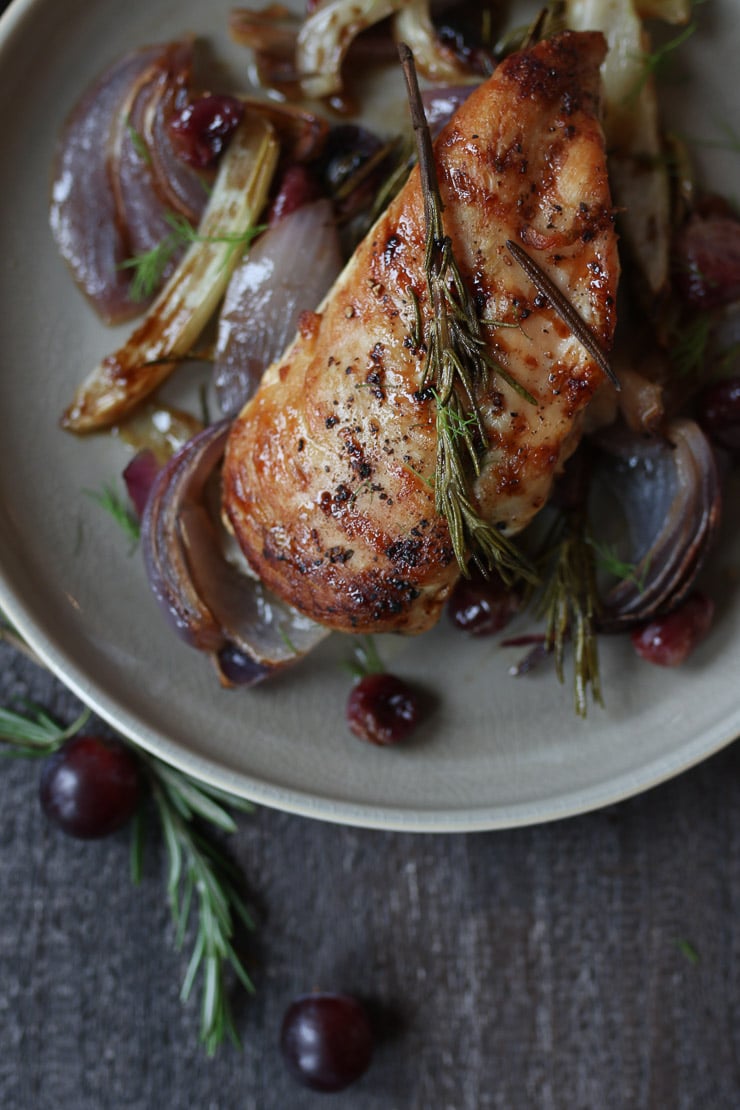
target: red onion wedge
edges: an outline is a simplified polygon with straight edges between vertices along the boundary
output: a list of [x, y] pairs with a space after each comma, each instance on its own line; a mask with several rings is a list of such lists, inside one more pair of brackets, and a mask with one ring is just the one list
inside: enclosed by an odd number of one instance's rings
[[237, 268], [229, 284], [220, 318], [215, 355], [214, 384], [224, 415], [235, 415], [253, 393], [265, 369], [280, 356], [294, 335], [302, 312], [315, 310], [341, 269], [341, 256], [338, 237], [329, 200], [320, 200], [300, 207], [263, 233]]
[[257, 579], [247, 576], [224, 558], [219, 526], [206, 506], [206, 486], [221, 462], [230, 424], [225, 420], [201, 431], [166, 464], [154, 482], [142, 522], [141, 543], [149, 582], [154, 596], [179, 635], [191, 646], [224, 658], [226, 665], [219, 668], [227, 685], [235, 681], [234, 658], [246, 657], [247, 665], [240, 668], [239, 682], [250, 685], [281, 667], [300, 658], [327, 636], [327, 630], [305, 618], [269, 594]]
[[63, 427], [76, 433], [86, 433], [121, 421], [163, 383], [180, 360], [191, 357], [199, 337], [219, 304], [257, 216], [265, 206], [279, 150], [271, 128], [262, 118], [246, 113], [224, 154], [198, 232], [171, 278], [125, 344], [106, 358], [82, 381], [62, 418]]
[[[132, 270], [121, 267], [130, 258], [153, 249], [172, 232], [164, 217], [174, 211], [197, 225], [207, 200], [206, 179], [175, 156], [165, 124], [180, 103], [187, 100], [193, 57], [193, 41], [189, 38], [179, 42], [149, 47], [129, 54], [112, 64], [81, 98], [69, 117], [58, 141], [53, 176], [50, 221], [57, 244], [79, 287], [106, 323], [119, 323], [140, 313], [146, 302], [131, 295]], [[177, 261], [174, 254], [161, 276], [163, 282]]]
[[50, 219], [55, 240], [79, 287], [106, 322], [115, 323], [130, 318], [141, 309], [127, 297], [131, 276], [118, 268], [129, 252], [117, 218], [116, 200], [109, 179], [109, 142], [130, 90], [155, 64], [162, 47], [151, 47], [121, 58], [92, 85], [73, 110], [60, 136], [53, 173]]
[[602, 628], [615, 631], [673, 610], [689, 594], [717, 534], [721, 515], [721, 483], [712, 448], [701, 429], [692, 420], [676, 419], [667, 425], [664, 437], [641, 437], [620, 426], [599, 435], [598, 444], [601, 450], [594, 463], [590, 511], [597, 552], [615, 557], [628, 572], [602, 594]]

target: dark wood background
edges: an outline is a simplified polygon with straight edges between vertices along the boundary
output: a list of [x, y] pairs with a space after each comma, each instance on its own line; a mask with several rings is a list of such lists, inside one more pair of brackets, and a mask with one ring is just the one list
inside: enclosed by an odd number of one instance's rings
[[[608, 810], [551, 825], [486, 834], [425, 836], [344, 829], [268, 810], [243, 818], [231, 846], [248, 880], [259, 925], [251, 955], [258, 995], [236, 1003], [243, 1052], [225, 1047], [210, 1061], [198, 1045], [198, 1007], [177, 999], [187, 954], [176, 952], [164, 894], [165, 854], [155, 830], [149, 841], [143, 883], [135, 889], [128, 878], [128, 835], [87, 843], [71, 840], [48, 824], [37, 805], [37, 763], [11, 759], [0, 763], [0, 1105], [3, 1109], [279, 1110], [329, 1105], [346, 1110], [604, 1110], [626, 1108], [737, 1110], [740, 1104], [740, 750], [737, 744], [679, 779]], [[318, 1096], [296, 1086], [284, 1070], [276, 1045], [283, 1011], [294, 995], [314, 988], [347, 990], [367, 999], [382, 1035], [371, 1070], [359, 1084], [340, 1095]], [[0, 705], [30, 697], [69, 723], [80, 706], [61, 684], [6, 645], [0, 645]]]

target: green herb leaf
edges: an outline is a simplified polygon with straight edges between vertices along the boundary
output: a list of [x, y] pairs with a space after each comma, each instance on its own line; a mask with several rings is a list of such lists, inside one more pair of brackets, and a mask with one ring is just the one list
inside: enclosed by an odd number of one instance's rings
[[13, 746], [2, 752], [3, 755], [33, 757], [37, 756], [44, 757], [53, 753], [68, 739], [80, 731], [90, 717], [90, 709], [85, 709], [75, 721], [67, 727], [60, 726], [41, 708], [29, 703], [27, 714], [21, 714], [5, 708], [0, 708], [0, 740]]
[[99, 491], [87, 490], [82, 491], [93, 500], [102, 508], [109, 513], [126, 534], [131, 543], [131, 552], [136, 549], [140, 536], [140, 524], [127, 502], [112, 486], [105, 484]]
[[553, 651], [559, 681], [564, 682], [565, 645], [569, 640], [573, 643], [574, 697], [576, 713], [583, 718], [587, 716], [589, 687], [595, 703], [604, 706], [600, 679], [596, 625], [599, 607], [595, 578], [595, 552], [588, 530], [585, 512], [579, 509], [562, 513], [556, 525], [556, 543], [547, 550], [545, 586], [535, 603], [538, 614], [546, 619], [545, 641], [547, 649]]
[[133, 277], [129, 295], [134, 302], [146, 301], [154, 294], [161, 282], [169, 262], [180, 248], [195, 243], [223, 243], [227, 246], [222, 265], [227, 266], [235, 250], [250, 244], [253, 239], [265, 229], [265, 225], [250, 227], [240, 232], [206, 235], [201, 235], [183, 215], [172, 212], [165, 214], [165, 220], [172, 231], [151, 249], [125, 260], [119, 264], [119, 269], [133, 269]]
[[638, 564], [622, 560], [613, 546], [601, 544], [588, 535], [585, 540], [596, 552], [597, 562], [600, 567], [615, 578], [625, 581], [632, 581], [639, 591], [643, 591], [650, 567], [651, 559], [651, 552]]
[[693, 945], [687, 940], [679, 937], [675, 942], [676, 946], [678, 949], [692, 965], [697, 965], [699, 962], [699, 954]]
[[637, 99], [651, 76], [655, 76], [664, 71], [673, 53], [691, 37], [697, 31], [697, 21], [692, 21], [677, 34], [674, 38], [663, 44], [650, 53], [641, 56], [642, 72], [634, 87], [630, 91], [626, 99], [632, 101]]
[[373, 674], [383, 674], [386, 669], [380, 657], [374, 638], [370, 635], [363, 635], [358, 637], [353, 646], [353, 658], [346, 665], [351, 674], [358, 679]]
[[711, 331], [711, 318], [709, 314], [703, 313], [696, 316], [683, 326], [678, 328], [673, 332], [669, 349], [669, 356], [677, 376], [684, 379], [698, 374], [704, 369]]
[[220, 848], [203, 835], [200, 822], [204, 821], [226, 832], [236, 831], [235, 821], [224, 806], [225, 801], [233, 808], [248, 809], [250, 805], [194, 780], [146, 755], [144, 759], [152, 793], [160, 818], [169, 855], [167, 888], [178, 947], [183, 945], [193, 907], [196, 914], [196, 934], [181, 993], [183, 1001], [188, 999], [199, 976], [201, 980], [201, 1039], [210, 1056], [227, 1036], [238, 1046], [240, 1041], [232, 1017], [225, 971], [230, 968], [248, 992], [254, 993], [254, 986], [245, 967], [232, 942], [238, 922], [251, 929], [253, 924], [236, 886], [237, 872]]
[[147, 164], [151, 164], [151, 156], [145, 140], [141, 133], [134, 127], [130, 119], [131, 118], [127, 118], [126, 123], [126, 128], [135, 151], [141, 160]]

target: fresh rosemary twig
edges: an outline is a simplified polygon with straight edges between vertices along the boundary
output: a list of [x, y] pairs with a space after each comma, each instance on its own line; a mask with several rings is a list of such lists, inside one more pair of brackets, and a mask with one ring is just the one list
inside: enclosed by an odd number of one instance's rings
[[467, 560], [472, 556], [485, 569], [496, 568], [506, 583], [522, 577], [531, 581], [537, 577], [526, 559], [503, 533], [483, 520], [476, 508], [471, 483], [480, 473], [487, 438], [477, 399], [478, 388], [486, 385], [491, 371], [499, 371], [488, 353], [478, 314], [454, 256], [451, 240], [444, 232], [443, 212], [430, 133], [423, 110], [412, 52], [406, 44], [400, 44], [399, 52], [407, 87], [413, 128], [416, 137], [424, 206], [426, 240], [424, 265], [432, 315], [428, 329], [422, 388], [433, 389], [436, 406], [437, 453], [435, 477], [435, 508], [447, 519], [454, 553], [462, 572], [467, 575]]
[[239, 923], [249, 930], [253, 929], [253, 922], [237, 889], [238, 873], [223, 852], [199, 830], [198, 823], [205, 821], [228, 833], [236, 832], [236, 825], [224, 804], [247, 811], [253, 809], [249, 804], [198, 783], [148, 756], [145, 763], [151, 791], [158, 811], [169, 856], [167, 891], [179, 949], [184, 943], [194, 895], [197, 899], [196, 938], [181, 992], [181, 1000], [187, 1001], [199, 972], [202, 976], [201, 1027], [200, 1036], [208, 1054], [212, 1055], [227, 1035], [238, 1048], [240, 1042], [231, 1013], [225, 977], [226, 968], [230, 967], [248, 992], [254, 994], [254, 986], [233, 944], [235, 930]]
[[[255, 989], [233, 942], [239, 924], [251, 930], [253, 923], [239, 891], [240, 875], [219, 846], [207, 834], [208, 825], [226, 833], [234, 833], [237, 827], [229, 810], [252, 811], [252, 804], [195, 781], [140, 750], [137, 755], [159, 816], [169, 859], [167, 887], [178, 949], [184, 943], [194, 901], [196, 920], [194, 945], [181, 992], [183, 1002], [189, 997], [199, 972], [202, 976], [201, 1011], [201, 1039], [210, 1056], [227, 1036], [239, 1046], [229, 1000], [226, 973], [229, 967], [250, 994]], [[9, 745], [3, 755], [39, 758], [51, 755], [82, 729], [91, 715], [87, 708], [69, 727], [60, 727], [44, 709], [30, 705], [26, 714], [0, 708], [0, 739]], [[134, 882], [140, 879], [143, 844], [143, 822], [141, 805], [132, 825], [131, 869]]]

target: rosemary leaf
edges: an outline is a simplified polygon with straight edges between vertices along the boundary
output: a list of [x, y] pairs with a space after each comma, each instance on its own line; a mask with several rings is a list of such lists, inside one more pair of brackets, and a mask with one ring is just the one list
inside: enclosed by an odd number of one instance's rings
[[36, 706], [29, 705], [29, 712], [24, 715], [5, 708], [0, 708], [0, 741], [10, 744], [11, 748], [3, 751], [2, 755], [39, 756], [43, 757], [53, 753], [68, 739], [79, 731], [90, 717], [90, 710], [86, 708], [70, 726], [63, 728], [56, 724], [43, 710]]
[[604, 706], [600, 680], [596, 624], [599, 608], [595, 579], [595, 551], [589, 539], [585, 513], [579, 509], [564, 514], [560, 522], [560, 536], [553, 555], [549, 558], [549, 572], [536, 609], [546, 620], [545, 644], [547, 649], [553, 651], [558, 678], [563, 683], [565, 678], [564, 669], [565, 645], [569, 639], [573, 646], [574, 698], [576, 713], [583, 718], [587, 716], [589, 687], [595, 703]]
[[238, 922], [251, 929], [252, 923], [245, 906], [231, 880], [235, 869], [220, 849], [200, 832], [198, 822], [204, 820], [226, 831], [233, 831], [236, 824], [221, 804], [224, 794], [198, 783], [146, 756], [151, 789], [160, 817], [169, 854], [168, 893], [177, 945], [183, 945], [192, 908], [196, 916], [196, 936], [181, 991], [181, 998], [187, 1001], [199, 976], [201, 980], [201, 1040], [210, 1056], [227, 1036], [238, 1045], [239, 1041], [232, 1017], [225, 976], [228, 965], [247, 991], [253, 993], [254, 986], [232, 942]]

